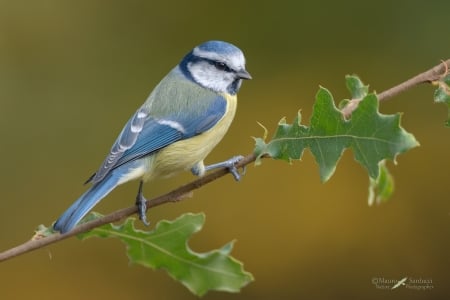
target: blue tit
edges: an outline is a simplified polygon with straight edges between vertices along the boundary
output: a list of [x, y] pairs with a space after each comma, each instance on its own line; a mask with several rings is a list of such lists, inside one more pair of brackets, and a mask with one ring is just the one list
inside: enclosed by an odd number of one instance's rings
[[203, 161], [224, 136], [233, 120], [237, 105], [236, 95], [240, 88], [243, 80], [252, 78], [245, 68], [245, 58], [241, 50], [234, 45], [221, 41], [208, 41], [196, 47], [183, 58], [181, 62], [166, 75], [154, 89], [145, 102], [128, 121], [122, 130], [100, 168], [88, 180], [92, 185], [85, 193], [66, 210], [54, 224], [54, 229], [63, 233], [70, 231], [95, 205], [119, 185], [134, 179], [140, 179], [138, 194], [136, 200], [140, 219], [146, 224], [146, 200], [143, 195], [142, 188], [144, 182], [157, 178], [167, 177], [184, 170], [190, 170], [194, 175], [201, 176], [210, 169], [227, 167], [238, 181], [240, 175], [234, 164], [242, 158], [238, 156], [226, 161], [208, 166]]

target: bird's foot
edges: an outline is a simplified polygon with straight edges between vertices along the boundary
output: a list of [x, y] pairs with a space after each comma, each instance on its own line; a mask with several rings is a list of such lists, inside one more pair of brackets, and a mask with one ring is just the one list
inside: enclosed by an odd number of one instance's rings
[[145, 197], [143, 195], [142, 189], [143, 181], [141, 181], [139, 187], [138, 193], [136, 197], [136, 205], [138, 209], [138, 213], [139, 219], [145, 224], [143, 225], [149, 226], [150, 224], [151, 223], [147, 221], [146, 213], [147, 209], [147, 201]]
[[214, 164], [209, 165], [205, 167], [206, 172], [207, 171], [218, 168], [227, 168], [229, 171], [233, 176], [236, 181], [240, 181], [241, 179], [241, 175], [245, 175], [246, 167], [242, 167], [243, 170], [242, 173], [239, 173], [238, 169], [236, 166], [237, 163], [241, 161], [244, 157], [242, 155], [238, 155], [231, 158], [225, 161]]

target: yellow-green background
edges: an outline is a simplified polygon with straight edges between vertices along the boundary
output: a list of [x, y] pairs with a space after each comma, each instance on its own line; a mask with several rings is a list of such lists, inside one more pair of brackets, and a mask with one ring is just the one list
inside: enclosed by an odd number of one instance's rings
[[[227, 136], [206, 162], [212, 162], [252, 151], [252, 136], [262, 136], [258, 121], [273, 131], [278, 120], [285, 115], [290, 121], [301, 108], [307, 123], [319, 84], [329, 88], [338, 100], [347, 96], [344, 84], [344, 74], [356, 73], [375, 90], [382, 91], [450, 57], [449, 2], [443, 1], [102, 1], [56, 1], [0, 1], [0, 245], [3, 250], [27, 240], [39, 223], [50, 225], [86, 188], [81, 184], [99, 165], [126, 120], [144, 100], [155, 84], [194, 46], [209, 39], [221, 39], [234, 43], [244, 51], [253, 80], [245, 83], [240, 93], [238, 114]], [[399, 157], [397, 166], [389, 164], [396, 179], [397, 192], [389, 203], [369, 208], [366, 201], [368, 181], [367, 174], [353, 159], [350, 152], [346, 152], [331, 180], [325, 184], [320, 183], [317, 166], [309, 153], [293, 165], [267, 160], [259, 167], [250, 166], [242, 182], [237, 183], [229, 176], [198, 191], [188, 201], [156, 208], [148, 213], [153, 223], [163, 218], [172, 219], [184, 212], [205, 212], [207, 217], [203, 231], [195, 236], [190, 244], [196, 251], [208, 251], [236, 238], [234, 253], [257, 278], [239, 294], [211, 292], [203, 299], [312, 299], [443, 298], [450, 293], [450, 196], [449, 172], [450, 130], [443, 127], [447, 114], [445, 106], [432, 103], [433, 87], [424, 84], [380, 106], [383, 113], [404, 112], [402, 123], [421, 142], [421, 147]], [[83, 242], [71, 239], [0, 264], [0, 299], [197, 299], [163, 272], [128, 264], [123, 245], [114, 240], [90, 240]], [[400, 278], [407, 277], [433, 279], [433, 291], [417, 291], [400, 288], [394, 291], [377, 290], [371, 282], [373, 277]], [[133, 204], [137, 181], [116, 189], [96, 210], [105, 213]], [[183, 174], [169, 180], [154, 182], [146, 186], [146, 196], [158, 195], [192, 179], [191, 174]]]

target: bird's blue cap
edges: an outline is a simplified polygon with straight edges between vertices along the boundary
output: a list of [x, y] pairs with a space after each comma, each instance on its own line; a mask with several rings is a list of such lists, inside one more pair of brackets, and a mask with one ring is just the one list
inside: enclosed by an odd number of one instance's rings
[[241, 52], [241, 50], [237, 47], [232, 44], [223, 41], [213, 40], [212, 41], [208, 41], [203, 43], [196, 47], [198, 48], [198, 49], [210, 52], [214, 52], [218, 53], [229, 54], [237, 52]]

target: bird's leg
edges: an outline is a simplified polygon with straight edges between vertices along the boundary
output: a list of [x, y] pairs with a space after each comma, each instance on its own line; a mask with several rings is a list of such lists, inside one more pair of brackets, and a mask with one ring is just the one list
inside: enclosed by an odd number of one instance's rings
[[149, 226], [150, 224], [147, 220], [146, 216], [147, 206], [146, 201], [147, 203], [147, 201], [143, 195], [143, 190], [142, 192], [143, 186], [143, 180], [141, 180], [139, 186], [138, 193], [136, 197], [136, 206], [138, 207], [138, 211], [139, 219], [145, 224], [143, 225]]
[[[241, 175], [235, 165], [244, 158], [243, 156], [239, 155], [231, 158], [225, 161], [205, 166], [205, 171], [207, 171], [218, 168], [227, 168], [229, 171], [233, 176], [236, 181], [240, 181], [241, 177]], [[242, 175], [246, 175], [245, 174], [246, 169], [244, 165]]]

